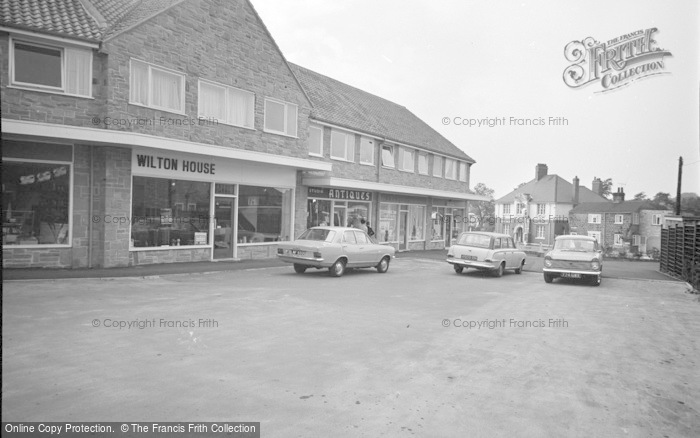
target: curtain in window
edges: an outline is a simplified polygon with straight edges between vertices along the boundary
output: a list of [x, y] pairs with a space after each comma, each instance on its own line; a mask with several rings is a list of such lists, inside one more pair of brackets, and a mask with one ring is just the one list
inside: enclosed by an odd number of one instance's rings
[[169, 109], [180, 112], [183, 111], [181, 95], [182, 91], [181, 86], [181, 78], [168, 72], [152, 69], [152, 105]]
[[390, 147], [384, 147], [382, 150], [382, 165], [388, 167], [394, 167], [394, 162], [392, 150]]
[[[286, 133], [291, 136], [297, 136], [297, 107], [294, 105], [286, 104], [287, 112], [287, 126]], [[354, 153], [354, 142], [352, 146], [352, 150]]]
[[199, 108], [199, 112], [201, 116], [214, 118], [222, 122], [226, 120], [225, 94], [226, 90], [222, 87], [215, 86], [210, 84], [200, 83]]
[[229, 123], [239, 126], [254, 128], [253, 120], [254, 118], [254, 95], [241, 90], [229, 89]]
[[144, 105], [148, 105], [148, 65], [138, 62], [131, 60], [130, 97], [131, 102]]
[[76, 49], [70, 48], [66, 48], [65, 52], [66, 58], [66, 93], [84, 96], [89, 96], [91, 77], [91, 52], [87, 50]]

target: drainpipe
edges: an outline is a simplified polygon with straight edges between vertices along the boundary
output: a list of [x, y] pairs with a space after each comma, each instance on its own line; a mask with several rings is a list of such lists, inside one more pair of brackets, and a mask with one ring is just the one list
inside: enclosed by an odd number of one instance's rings
[[92, 268], [92, 256], [93, 234], [93, 222], [92, 218], [93, 214], [93, 197], [94, 189], [93, 185], [94, 179], [93, 175], [94, 169], [94, 145], [90, 145], [90, 165], [88, 187], [89, 185], [89, 198], [88, 225], [88, 268]]

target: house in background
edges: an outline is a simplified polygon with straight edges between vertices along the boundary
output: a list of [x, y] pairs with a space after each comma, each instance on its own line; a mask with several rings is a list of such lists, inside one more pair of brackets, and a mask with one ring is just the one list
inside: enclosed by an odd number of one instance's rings
[[607, 202], [581, 203], [570, 212], [570, 233], [575, 234], [586, 235], [595, 237], [605, 250], [614, 255], [625, 255], [640, 254], [654, 255], [660, 249], [661, 241], [661, 231], [665, 216], [672, 214], [671, 211], [656, 208], [649, 200], [637, 200], [625, 201], [625, 193], [620, 187], [613, 195], [613, 202]]
[[611, 202], [601, 195], [601, 183], [600, 179], [594, 179], [592, 186], [593, 190], [580, 186], [578, 176], [570, 182], [554, 174], [549, 176], [547, 164], [536, 164], [535, 178], [495, 201], [496, 231], [514, 236], [516, 242], [522, 244], [532, 244], [551, 245], [555, 237], [569, 232], [569, 214], [572, 208], [580, 203], [601, 202]]

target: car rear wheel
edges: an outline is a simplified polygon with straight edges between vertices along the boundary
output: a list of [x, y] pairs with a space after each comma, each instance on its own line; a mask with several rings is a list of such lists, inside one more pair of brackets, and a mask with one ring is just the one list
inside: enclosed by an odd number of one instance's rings
[[520, 265], [518, 269], [517, 267], [514, 272], [517, 274], [521, 274], [524, 267], [525, 261], [523, 260]]
[[345, 263], [344, 259], [338, 259], [329, 269], [331, 276], [336, 277], [340, 277], [344, 274], [345, 270]]
[[378, 273], [385, 273], [388, 271], [390, 262], [389, 257], [383, 257], [382, 259], [376, 267]]
[[553, 278], [550, 274], [544, 273], [544, 281], [547, 283], [552, 283], [553, 279]]
[[303, 274], [306, 271], [307, 267], [303, 265], [298, 264], [294, 264], [293, 267], [294, 267], [294, 271], [299, 274]]
[[503, 275], [504, 271], [504, 265], [502, 262], [494, 271], [494, 276], [496, 277], [500, 277]]
[[457, 265], [453, 265], [454, 270], [457, 274], [461, 274], [463, 272], [464, 268], [463, 266]]

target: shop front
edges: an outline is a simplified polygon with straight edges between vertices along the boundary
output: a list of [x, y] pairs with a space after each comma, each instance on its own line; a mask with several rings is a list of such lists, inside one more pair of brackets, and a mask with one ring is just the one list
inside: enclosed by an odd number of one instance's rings
[[276, 242], [288, 240], [293, 236], [294, 198], [296, 169], [252, 163], [215, 157], [137, 147], [132, 149], [132, 205], [130, 217], [130, 249], [132, 264], [163, 262], [167, 259], [215, 260], [261, 258], [274, 256]]
[[363, 219], [366, 223], [371, 221], [373, 193], [368, 191], [334, 188], [308, 187], [307, 214], [307, 228], [325, 225], [359, 227]]

